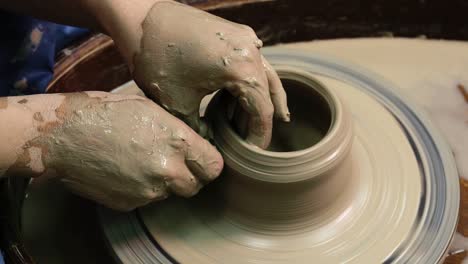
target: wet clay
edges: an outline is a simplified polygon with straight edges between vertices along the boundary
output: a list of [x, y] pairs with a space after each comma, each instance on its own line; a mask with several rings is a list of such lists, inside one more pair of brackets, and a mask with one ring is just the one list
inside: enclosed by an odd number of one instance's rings
[[[223, 116], [223, 105], [230, 105], [229, 98], [221, 93], [215, 96], [207, 111], [209, 120], [213, 124], [214, 140], [224, 155], [227, 166], [219, 183], [221, 191], [218, 196], [223, 198], [226, 207], [232, 216], [241, 222], [258, 223], [266, 222], [288, 229], [288, 224], [306, 222], [316, 218], [323, 218], [322, 210], [339, 211], [336, 207], [345, 207], [344, 203], [336, 203], [337, 199], [343, 201], [350, 195], [344, 188], [352, 178], [342, 176], [344, 171], [350, 171], [350, 162], [346, 157], [353, 142], [352, 120], [338, 98], [319, 83], [289, 69], [278, 68], [278, 73], [290, 92], [289, 103], [299, 116], [292, 115], [293, 120], [289, 125], [289, 130], [278, 130], [283, 133], [273, 133], [276, 152], [267, 151], [263, 152], [256, 148], [250, 148], [233, 142], [243, 142], [240, 138], [234, 134], [226, 120], [229, 116], [228, 112]], [[317, 202], [306, 207], [302, 206], [298, 200], [299, 197]], [[287, 135], [296, 136], [302, 132], [300, 139], [290, 141]], [[309, 113], [308, 117], [299, 111]], [[317, 115], [328, 113], [321, 118]], [[278, 208], [289, 208], [284, 210], [278, 210]]]
[[[311, 258], [316, 263], [380, 263], [391, 257], [393, 253], [413, 230], [421, 192], [420, 171], [405, 134], [398, 123], [386, 109], [370, 97], [346, 83], [320, 76], [312, 77], [345, 99], [349, 110], [332, 107], [326, 96], [321, 99], [329, 104], [309, 104], [308, 116], [301, 117], [310, 125], [291, 129], [303, 132], [302, 137], [313, 137], [290, 145], [284, 143], [280, 133], [274, 133], [275, 148], [284, 152], [264, 151], [242, 142], [228, 123], [213, 128], [216, 142], [225, 158], [226, 168], [220, 180], [205, 189], [194, 200], [186, 201], [171, 199], [164, 203], [152, 205], [141, 210], [142, 219], [150, 233], [165, 252], [180, 263], [252, 263], [277, 261], [281, 263], [310, 263]], [[349, 118], [338, 118], [340, 110], [352, 114], [354, 137], [340, 131], [351, 131], [349, 125], [343, 126]], [[322, 123], [314, 121], [314, 111], [325, 116]], [[291, 96], [290, 109], [294, 109], [296, 96]], [[237, 256], [233, 260], [225, 256]], [[280, 77], [288, 78], [279, 71]], [[349, 140], [352, 144], [341, 145]], [[341, 126], [348, 129], [335, 129]]]
[[[200, 121], [199, 114], [200, 103], [203, 97], [220, 89], [224, 88], [237, 98], [241, 106], [250, 115], [247, 140], [263, 148], [267, 147], [271, 137], [272, 121], [274, 115], [285, 121], [290, 120], [284, 90], [276, 74], [268, 63], [262, 56], [259, 50], [262, 45], [251, 28], [233, 23], [199, 10], [171, 1], [157, 1], [148, 13], [142, 25], [143, 30], [139, 52], [134, 57], [134, 77], [138, 85], [144, 90], [145, 94], [157, 102], [173, 114], [183, 120], [203, 136], [207, 134], [206, 126]], [[184, 14], [183, 20], [173, 14]]]
[[[348, 61], [363, 65], [379, 73], [384, 77], [393, 81], [401, 88], [404, 94], [412, 99], [425, 110], [436, 124], [438, 129], [441, 130], [453, 151], [461, 177], [468, 181], [468, 165], [467, 161], [468, 140], [462, 140], [463, 136], [467, 134], [467, 122], [468, 104], [460, 87], [468, 88], [468, 78], [464, 75], [465, 63], [468, 57], [464, 56], [460, 57], [460, 54], [465, 54], [466, 42], [450, 41], [436, 41], [420, 39], [388, 38], [366, 38], [362, 39], [343, 39], [315, 42], [306, 42], [287, 45], [289, 49], [307, 53], [317, 53], [327, 56], [339, 57]], [[420, 75], [426, 78], [418, 78], [411, 74], [415, 67], [419, 67]], [[446, 50], [442, 55], [433, 51], [441, 49]], [[398, 57], [401, 47], [405, 47], [403, 55]], [[448, 73], [443, 70], [450, 66]], [[405, 56], [404, 64], [400, 61]], [[435, 66], [435, 61], [440, 62]], [[407, 59], [409, 55], [413, 59]]]

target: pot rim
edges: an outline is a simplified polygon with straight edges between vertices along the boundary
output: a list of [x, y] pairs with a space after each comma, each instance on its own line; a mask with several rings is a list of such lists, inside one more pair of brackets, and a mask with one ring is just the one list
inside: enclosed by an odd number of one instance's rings
[[[219, 109], [219, 106], [212, 106], [208, 108], [208, 116], [213, 112], [212, 125], [214, 141], [224, 156], [225, 162], [228, 166], [254, 179], [271, 182], [296, 182], [310, 179], [336, 167], [348, 154], [353, 141], [352, 124], [351, 116], [335, 92], [324, 85], [309, 73], [290, 66], [276, 66], [275, 68], [280, 78], [298, 82], [316, 91], [328, 104], [331, 115], [331, 121], [327, 132], [322, 139], [315, 144], [304, 149], [294, 151], [280, 152], [265, 150], [247, 142], [237, 134], [229, 123], [225, 111], [211, 111], [209, 109]], [[224, 94], [220, 91], [210, 103], [210, 105], [220, 104]]]

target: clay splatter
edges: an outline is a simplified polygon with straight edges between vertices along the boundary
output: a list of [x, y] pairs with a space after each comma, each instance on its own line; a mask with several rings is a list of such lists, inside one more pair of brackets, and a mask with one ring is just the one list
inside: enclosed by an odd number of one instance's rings
[[0, 98], [0, 109], [4, 109], [8, 107], [8, 100], [5, 98]]
[[44, 119], [41, 113], [40, 112], [36, 112], [35, 114], [34, 112], [33, 119], [37, 121], [42, 122], [44, 121]]

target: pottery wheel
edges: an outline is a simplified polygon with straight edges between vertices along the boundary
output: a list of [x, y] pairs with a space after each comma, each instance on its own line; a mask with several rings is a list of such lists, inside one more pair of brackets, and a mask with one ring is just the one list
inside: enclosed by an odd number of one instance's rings
[[[312, 220], [290, 221], [280, 226], [258, 221], [238, 221], [232, 217], [222, 201], [211, 189], [216, 188], [216, 184], [211, 184], [193, 199], [172, 198], [126, 214], [100, 209], [102, 227], [111, 249], [119, 263], [337, 263], [436, 263], [444, 256], [452, 237], [456, 225], [458, 210], [458, 176], [449, 150], [428, 119], [391, 84], [367, 70], [327, 57], [295, 52], [278, 48], [265, 49], [265, 57], [274, 65], [286, 65], [299, 68], [312, 74], [318, 80], [337, 93], [349, 109], [354, 120], [353, 128], [355, 137], [350, 152], [349, 177], [346, 192], [336, 198], [342, 206], [338, 209], [331, 208]], [[299, 200], [296, 208], [285, 208], [279, 203], [277, 210], [303, 210], [306, 215], [308, 206], [318, 201]]]

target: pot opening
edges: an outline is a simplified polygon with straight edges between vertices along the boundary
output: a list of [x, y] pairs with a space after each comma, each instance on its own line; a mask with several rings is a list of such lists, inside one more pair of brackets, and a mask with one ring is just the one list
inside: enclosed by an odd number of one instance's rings
[[[306, 149], [313, 146], [325, 137], [332, 125], [333, 115], [333, 111], [329, 101], [322, 93], [321, 87], [315, 87], [308, 83], [307, 84], [300, 81], [286, 78], [281, 78], [284, 87], [286, 91], [288, 104], [291, 115], [291, 120], [289, 123], [274, 119], [271, 143], [267, 149], [268, 151], [277, 152], [291, 152]], [[242, 118], [246, 116], [242, 110], [236, 112], [231, 118], [231, 126], [242, 138], [246, 138], [246, 120]], [[245, 120], [243, 122], [238, 120]]]
[[271, 143], [267, 150], [278, 152], [286, 152], [302, 150], [311, 147], [323, 139], [329, 130], [332, 124], [332, 111], [329, 103], [323, 95], [315, 89], [298, 81], [287, 79], [282, 79], [283, 85], [286, 91], [288, 104], [291, 115], [291, 121], [287, 123], [280, 120], [274, 120]]

